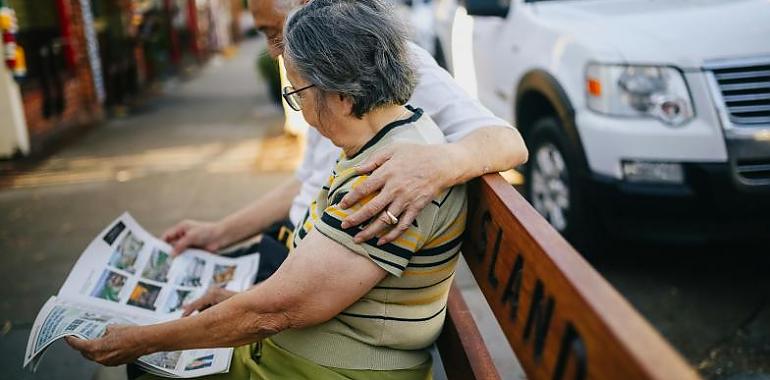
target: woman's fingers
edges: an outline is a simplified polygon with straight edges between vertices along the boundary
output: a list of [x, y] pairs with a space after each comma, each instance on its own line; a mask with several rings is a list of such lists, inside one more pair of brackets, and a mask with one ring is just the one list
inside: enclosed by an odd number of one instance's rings
[[84, 339], [79, 338], [74, 336], [66, 336], [65, 339], [66, 343], [76, 350], [80, 351], [82, 353], [88, 351], [89, 345], [89, 341]]

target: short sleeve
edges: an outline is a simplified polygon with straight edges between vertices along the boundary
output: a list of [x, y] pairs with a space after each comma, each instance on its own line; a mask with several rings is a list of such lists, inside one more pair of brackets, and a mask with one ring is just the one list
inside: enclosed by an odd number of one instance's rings
[[418, 82], [409, 103], [423, 109], [439, 127], [449, 142], [456, 142], [479, 128], [492, 126], [508, 128], [514, 128], [509, 123], [493, 114], [477, 100], [467, 94], [445, 69], [440, 67], [428, 52], [413, 43], [409, 43], [410, 52], [418, 74]]
[[423, 211], [412, 225], [396, 240], [381, 246], [377, 246], [377, 237], [360, 244], [354, 242], [353, 237], [361, 230], [360, 226], [345, 229], [341, 228], [341, 221], [367, 203], [373, 196], [367, 198], [347, 210], [342, 210], [337, 205], [344, 196], [358, 184], [362, 182], [367, 176], [358, 176], [349, 179], [337, 189], [333, 188], [329, 196], [329, 204], [315, 224], [316, 229], [329, 238], [358, 254], [369, 258], [375, 263], [394, 276], [400, 277], [415, 253], [424, 245], [432, 225], [430, 210]]

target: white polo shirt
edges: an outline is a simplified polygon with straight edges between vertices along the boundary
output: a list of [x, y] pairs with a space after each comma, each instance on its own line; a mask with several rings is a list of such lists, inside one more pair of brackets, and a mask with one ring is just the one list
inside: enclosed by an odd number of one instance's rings
[[[475, 99], [471, 98], [454, 80], [449, 73], [439, 66], [429, 53], [411, 41], [408, 45], [417, 74], [418, 83], [408, 104], [420, 108], [432, 118], [450, 142], [458, 141], [471, 132], [481, 127], [496, 126], [513, 128], [509, 123], [495, 116]], [[315, 128], [310, 127], [308, 130], [305, 153], [302, 163], [295, 174], [302, 184], [299, 194], [294, 198], [290, 213], [290, 219], [295, 226], [300, 222], [311, 203], [316, 197], [332, 170], [341, 152], [330, 140], [320, 135]]]

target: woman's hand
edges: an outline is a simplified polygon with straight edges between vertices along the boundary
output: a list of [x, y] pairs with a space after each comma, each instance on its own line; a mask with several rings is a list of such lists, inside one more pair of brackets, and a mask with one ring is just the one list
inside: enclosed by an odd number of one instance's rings
[[78, 351], [86, 358], [107, 366], [114, 366], [132, 362], [147, 352], [144, 346], [144, 341], [139, 335], [140, 327], [136, 326], [114, 325], [108, 326], [104, 335], [98, 339], [86, 340], [71, 336], [65, 338], [66, 342], [73, 348]]
[[182, 316], [185, 317], [196, 311], [202, 311], [223, 301], [237, 294], [237, 292], [227, 290], [222, 288], [212, 287], [201, 297], [194, 301], [182, 307], [183, 312]]
[[205, 222], [190, 220], [185, 220], [166, 230], [162, 237], [165, 241], [173, 246], [172, 256], [176, 256], [188, 248], [193, 247], [197, 247], [214, 253], [224, 246], [221, 238], [222, 234], [221, 229], [217, 223]]

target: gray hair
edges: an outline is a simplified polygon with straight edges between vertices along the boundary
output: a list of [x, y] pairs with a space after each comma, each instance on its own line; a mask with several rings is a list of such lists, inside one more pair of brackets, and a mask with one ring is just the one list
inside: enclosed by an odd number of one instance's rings
[[352, 114], [359, 118], [373, 109], [385, 105], [404, 105], [410, 98], [415, 86], [415, 73], [408, 55], [405, 26], [398, 20], [394, 10], [380, 0], [313, 0], [289, 16], [284, 29], [284, 58], [291, 63], [303, 78], [324, 92], [338, 93], [353, 100]]

